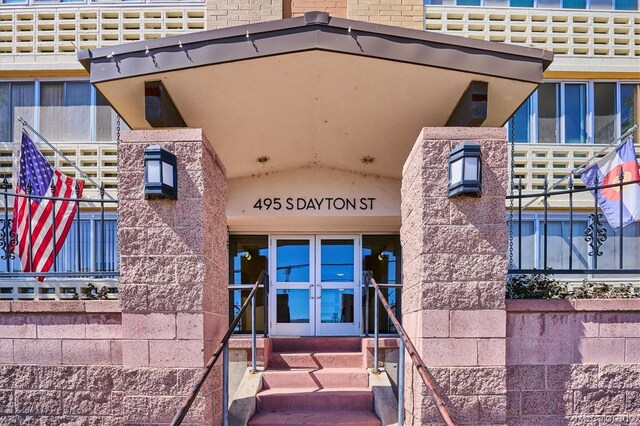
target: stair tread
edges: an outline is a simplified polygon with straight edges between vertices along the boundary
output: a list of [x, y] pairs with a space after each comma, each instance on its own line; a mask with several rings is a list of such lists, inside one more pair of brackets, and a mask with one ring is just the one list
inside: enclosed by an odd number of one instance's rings
[[311, 351], [307, 350], [298, 350], [276, 351], [272, 351], [271, 354], [323, 354], [327, 353], [332, 354], [360, 354], [363, 352], [360, 350], [347, 351], [343, 350], [337, 351], [329, 349], [324, 350], [315, 350]]
[[351, 367], [350, 368], [364, 367], [365, 363], [364, 355], [360, 352], [281, 352], [283, 353], [272, 352], [269, 357], [269, 366], [272, 368], [343, 368]]
[[380, 421], [376, 415], [370, 411], [303, 411], [299, 412], [287, 411], [277, 411], [256, 413], [249, 422], [249, 425], [314, 425], [318, 426], [323, 425], [380, 425]]
[[320, 352], [324, 351], [357, 352], [361, 352], [362, 339], [359, 337], [339, 337], [277, 337], [272, 340], [272, 351], [277, 352]]
[[367, 388], [356, 387], [332, 388], [304, 387], [298, 388], [282, 388], [264, 389], [260, 391], [257, 395], [271, 395], [292, 394], [315, 393], [351, 393], [355, 392], [360, 393], [371, 393], [371, 390]]
[[294, 367], [292, 368], [269, 368], [263, 372], [263, 374], [274, 373], [279, 373], [283, 374], [288, 373], [304, 372], [309, 373], [324, 373], [322, 372], [331, 373], [352, 373], [350, 372], [368, 374], [367, 370], [361, 367], [328, 367], [324, 368], [316, 367]]

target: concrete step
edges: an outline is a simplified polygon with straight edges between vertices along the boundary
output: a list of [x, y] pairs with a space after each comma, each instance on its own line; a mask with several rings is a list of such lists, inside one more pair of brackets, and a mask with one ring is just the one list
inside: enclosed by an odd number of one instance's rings
[[276, 369], [299, 368], [312, 368], [316, 369], [325, 368], [364, 368], [365, 359], [362, 353], [358, 352], [314, 352], [310, 353], [296, 352], [285, 353], [271, 352], [269, 360], [269, 369]]
[[320, 389], [313, 387], [311, 388], [291, 388], [269, 389], [260, 391], [257, 395], [257, 412], [284, 411], [299, 412], [306, 411], [333, 411], [338, 410], [369, 411], [373, 411], [373, 392], [359, 388], [330, 388]]
[[314, 387], [321, 388], [338, 388], [342, 387], [355, 388], [368, 388], [369, 382], [369, 377], [367, 371], [362, 368], [327, 368], [323, 369], [290, 369], [276, 370], [270, 369], [264, 372], [262, 377], [264, 389], [283, 388], [292, 388], [299, 387], [310, 388]]
[[272, 351], [276, 352], [361, 352], [361, 337], [279, 337], [277, 338], [272, 338]]
[[258, 413], [252, 417], [248, 424], [251, 426], [269, 426], [292, 425], [323, 426], [334, 426], [338, 425], [347, 426], [380, 426], [381, 422], [373, 412], [369, 411], [315, 411], [303, 412], [277, 411], [273, 412]]

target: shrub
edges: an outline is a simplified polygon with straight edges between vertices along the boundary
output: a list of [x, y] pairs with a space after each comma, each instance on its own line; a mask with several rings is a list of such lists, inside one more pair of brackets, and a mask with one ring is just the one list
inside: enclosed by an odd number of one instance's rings
[[581, 284], [572, 284], [560, 282], [549, 275], [537, 274], [531, 275], [516, 275], [508, 277], [506, 289], [506, 297], [509, 299], [586, 299], [639, 298], [640, 294], [635, 291], [636, 287], [631, 283], [614, 285], [601, 282], [590, 282], [585, 278]]

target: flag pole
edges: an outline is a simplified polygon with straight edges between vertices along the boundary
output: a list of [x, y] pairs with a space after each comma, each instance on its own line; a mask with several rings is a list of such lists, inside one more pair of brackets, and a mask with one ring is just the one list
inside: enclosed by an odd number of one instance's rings
[[[613, 146], [617, 144], [631, 135], [639, 126], [638, 123], [630, 128], [623, 134], [594, 154], [580, 165], [572, 170], [566, 175], [549, 187], [549, 191], [550, 191], [557, 187], [561, 183], [568, 179], [572, 175], [576, 174], [579, 170], [586, 167], [592, 160], [596, 158], [602, 153], [608, 150]], [[522, 207], [524, 209], [528, 207], [538, 200], [541, 196], [531, 199], [527, 204]]]
[[[33, 128], [23, 117], [19, 117], [18, 120], [24, 127], [28, 128], [31, 132], [52, 149], [61, 157], [80, 173], [82, 177], [92, 183], [95, 187], [99, 189], [100, 185], [87, 174], [82, 170], [72, 161], [57, 148], [46, 139]], [[108, 198], [112, 200], [116, 200], [108, 193], [104, 193]]]

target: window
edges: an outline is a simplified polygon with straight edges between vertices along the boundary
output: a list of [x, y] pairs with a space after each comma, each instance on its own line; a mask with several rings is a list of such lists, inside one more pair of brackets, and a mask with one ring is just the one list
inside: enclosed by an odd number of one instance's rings
[[103, 97], [86, 81], [79, 80], [69, 81], [53, 81], [38, 80], [26, 82], [0, 82], [0, 142], [19, 141], [22, 127], [18, 121], [19, 116], [24, 118], [50, 142], [114, 141], [116, 137], [116, 114]]
[[33, 123], [35, 108], [35, 87], [33, 82], [20, 82], [4, 83], [0, 82], [0, 142], [4, 142], [16, 140], [20, 140], [20, 130], [21, 126], [17, 123], [20, 116]]
[[39, 130], [45, 138], [56, 141], [80, 141], [91, 140], [91, 88], [89, 82], [44, 82], [40, 84], [39, 123]]
[[584, 9], [623, 10], [638, 10], [638, 0], [425, 0], [425, 6], [434, 5], [480, 6], [496, 7], [509, 7], [546, 8]]
[[594, 115], [595, 119], [594, 130], [594, 143], [608, 143], [616, 138], [616, 83], [594, 83]]
[[549, 82], [541, 84], [537, 90], [515, 113], [512, 120], [508, 120], [509, 132], [509, 141], [513, 138], [511, 126], [515, 120], [515, 142], [535, 142], [548, 144], [563, 143], [581, 144], [586, 143], [609, 144], [639, 121], [640, 83], [597, 82]]
[[564, 109], [563, 113], [564, 119], [564, 143], [586, 143], [587, 139], [586, 118], [587, 118], [586, 99], [586, 84], [563, 84], [563, 93]]
[[619, 10], [638, 10], [638, 0], [614, 0], [614, 9]]
[[[262, 271], [267, 271], [268, 265], [268, 235], [229, 235], [229, 284], [255, 284]], [[240, 309], [250, 293], [251, 289], [233, 290], [229, 297], [229, 321], [231, 322]], [[263, 323], [265, 314], [264, 289], [258, 289], [256, 296], [256, 333], [264, 333]], [[251, 310], [248, 310], [245, 314], [235, 330], [236, 333], [251, 333]]]
[[511, 0], [510, 2], [510, 6], [513, 7], [533, 7], [534, 5], [534, 1], [532, 0]]
[[587, 0], [563, 0], [562, 3], [562, 8], [579, 9], [586, 9], [587, 7]]
[[530, 131], [531, 133], [531, 99], [527, 99], [520, 107], [513, 116], [513, 120], [508, 123], [509, 126], [513, 125], [513, 129], [510, 128], [509, 135], [509, 141], [522, 142], [528, 142], [531, 138]]
[[[362, 271], [371, 271], [375, 281], [380, 284], [401, 284], [402, 271], [400, 265], [401, 256], [400, 237], [397, 235], [363, 235], [362, 240]], [[396, 288], [381, 288], [382, 292], [398, 318], [400, 318], [400, 294], [401, 290]], [[383, 306], [379, 304], [379, 331], [382, 333], [394, 333], [395, 330]], [[369, 312], [368, 317], [369, 321], [368, 326], [369, 332], [374, 332], [374, 307], [373, 302], [378, 300], [375, 294], [375, 290], [370, 287], [369, 294]]]
[[640, 98], [639, 94], [640, 90], [640, 84], [620, 84], [620, 111], [621, 133], [623, 133], [630, 129], [634, 125], [640, 123]]
[[538, 135], [540, 143], [557, 143], [559, 133], [558, 131], [559, 123], [558, 92], [556, 83], [544, 83], [539, 88], [537, 92], [538, 98]]

